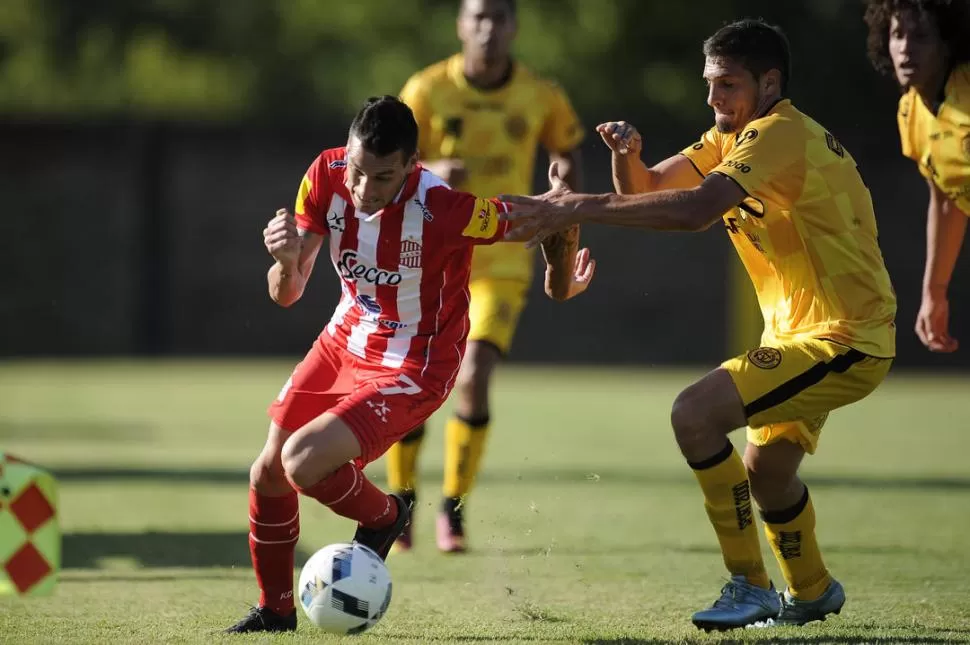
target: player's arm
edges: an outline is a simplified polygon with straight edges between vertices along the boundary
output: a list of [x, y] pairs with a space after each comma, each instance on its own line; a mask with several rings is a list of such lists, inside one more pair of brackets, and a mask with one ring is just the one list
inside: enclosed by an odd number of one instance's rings
[[[545, 279], [545, 293], [551, 298], [561, 301], [574, 297], [586, 289], [595, 269], [595, 261], [590, 259], [588, 249], [580, 254], [579, 248], [580, 228], [578, 224], [562, 232], [550, 234], [540, 242], [546, 264]], [[558, 153], [550, 151], [550, 186], [555, 189], [554, 176], [559, 179], [572, 191], [581, 190], [581, 154], [578, 147], [568, 151]]]
[[289, 307], [300, 299], [310, 276], [324, 236], [306, 229], [298, 227], [296, 218], [291, 215], [287, 209], [279, 209], [264, 231], [264, 244], [275, 261], [269, 270], [267, 278], [270, 298], [282, 307]]
[[955, 265], [961, 250], [967, 226], [967, 217], [940, 189], [932, 179], [927, 179], [930, 195], [927, 216], [926, 260], [923, 283], [921, 304], [916, 323], [916, 332], [923, 344], [932, 351], [951, 352], [957, 349], [957, 341], [948, 334], [948, 289]]
[[275, 303], [287, 308], [300, 299], [310, 276], [324, 237], [328, 231], [325, 218], [319, 208], [321, 193], [329, 192], [325, 153], [316, 158], [302, 178], [295, 202], [295, 216], [286, 209], [279, 209], [264, 230], [264, 244], [275, 261], [267, 276], [270, 297]]
[[636, 195], [610, 195], [590, 196], [587, 205], [578, 199], [577, 211], [587, 213], [580, 221], [595, 222], [631, 228], [667, 231], [703, 231], [719, 220], [724, 213], [740, 204], [748, 195], [734, 180], [714, 172], [695, 188], [666, 190]]
[[580, 227], [578, 223], [563, 232], [550, 235], [540, 242], [546, 266], [544, 288], [547, 296], [558, 301], [564, 301], [579, 295], [587, 289], [595, 272], [596, 261], [590, 257], [590, 252], [588, 248], [579, 249]]
[[664, 160], [652, 167], [648, 167], [641, 159], [642, 145], [641, 135], [634, 126], [624, 121], [601, 123], [596, 129], [604, 142], [611, 150], [612, 173], [614, 188], [618, 194], [637, 194], [665, 190], [693, 188], [699, 185], [703, 178], [691, 161], [683, 155], [679, 154]]
[[565, 192], [549, 193], [536, 197], [504, 196], [500, 198], [512, 207], [512, 212], [503, 214], [501, 218], [516, 226], [506, 234], [509, 240], [529, 240], [531, 246], [551, 233], [565, 230], [578, 223], [599, 223], [630, 228], [665, 231], [703, 231], [719, 220], [725, 212], [741, 203], [748, 195], [732, 178], [713, 172], [697, 188], [663, 191], [633, 195], [604, 194], [594, 195]]

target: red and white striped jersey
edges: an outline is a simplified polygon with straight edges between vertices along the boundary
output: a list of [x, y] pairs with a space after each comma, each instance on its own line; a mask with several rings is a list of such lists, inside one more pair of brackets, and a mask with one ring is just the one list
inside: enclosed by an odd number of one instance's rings
[[330, 258], [342, 284], [342, 296], [324, 333], [369, 366], [426, 371], [453, 379], [463, 355], [468, 331], [469, 279], [473, 245], [491, 244], [503, 238], [508, 224], [499, 221], [498, 212], [507, 210], [504, 203], [453, 190], [443, 180], [419, 166], [409, 177], [395, 200], [373, 216], [357, 211], [344, 184], [345, 147], [325, 150], [310, 166], [300, 186], [294, 212], [299, 227], [329, 237]]

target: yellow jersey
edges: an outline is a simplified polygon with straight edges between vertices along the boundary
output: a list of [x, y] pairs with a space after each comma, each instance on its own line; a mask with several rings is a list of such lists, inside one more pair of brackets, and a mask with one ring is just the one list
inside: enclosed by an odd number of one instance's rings
[[877, 240], [877, 229], [871, 197], [849, 152], [822, 126], [796, 109], [788, 99], [779, 101], [765, 116], [754, 120], [737, 134], [725, 134], [712, 127], [698, 142], [682, 151], [703, 177], [715, 171], [732, 179], [748, 194], [743, 203], [723, 216], [723, 222], [756, 290], [765, 325], [762, 342], [767, 345], [806, 338], [824, 338], [856, 349], [868, 355], [887, 358], [895, 356], [895, 330], [896, 298]]
[[903, 155], [916, 161], [921, 174], [935, 183], [944, 194], [965, 214], [970, 216], [970, 63], [963, 63], [952, 70], [945, 85], [943, 102], [935, 113], [928, 108], [912, 87], [899, 101], [897, 116]]
[[[579, 120], [565, 93], [555, 84], [539, 77], [520, 64], [515, 63], [509, 80], [501, 87], [491, 90], [481, 90], [469, 84], [465, 76], [463, 54], [457, 54], [417, 73], [408, 80], [399, 96], [412, 109], [419, 128], [419, 153], [422, 160], [431, 161], [443, 158], [455, 158], [464, 161], [469, 178], [459, 189], [483, 197], [492, 197], [499, 194], [531, 194], [537, 149], [540, 144], [552, 153], [565, 153], [575, 148], [585, 136]], [[471, 280], [484, 278], [531, 281], [534, 256], [521, 244], [506, 243], [475, 249]]]

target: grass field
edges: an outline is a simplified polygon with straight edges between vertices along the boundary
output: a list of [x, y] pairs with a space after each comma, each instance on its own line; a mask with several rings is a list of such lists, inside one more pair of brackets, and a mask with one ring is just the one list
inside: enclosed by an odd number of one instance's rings
[[[388, 559], [396, 587], [389, 614], [369, 633], [346, 640], [360, 643], [599, 643], [724, 642], [725, 636], [705, 635], [690, 626], [689, 613], [713, 601], [725, 576], [696, 482], [680, 458], [668, 426], [669, 402], [695, 372], [662, 370], [552, 370], [508, 368], [501, 372], [494, 401], [497, 421], [483, 475], [467, 509], [473, 551], [465, 556], [439, 556], [432, 541], [441, 469], [441, 415], [433, 418], [424, 456], [414, 552]], [[109, 362], [87, 363], [8, 362], [0, 368], [0, 449], [45, 465], [59, 474], [65, 564], [55, 596], [43, 599], [0, 598], [0, 643], [318, 643], [339, 641], [302, 624], [296, 636], [226, 638], [215, 632], [241, 617], [256, 598], [246, 542], [247, 467], [264, 440], [265, 408], [289, 373], [289, 362]], [[800, 629], [749, 630], [725, 635], [736, 641], [831, 643], [919, 642], [970, 642], [970, 379], [894, 376], [871, 398], [831, 416], [818, 453], [804, 467], [820, 520], [818, 535], [831, 570], [846, 586], [849, 601], [840, 617]], [[311, 502], [304, 502], [298, 567], [316, 547], [350, 538], [354, 527]], [[383, 483], [383, 463], [369, 468], [374, 480]], [[768, 564], [777, 585], [782, 581], [772, 558]]]

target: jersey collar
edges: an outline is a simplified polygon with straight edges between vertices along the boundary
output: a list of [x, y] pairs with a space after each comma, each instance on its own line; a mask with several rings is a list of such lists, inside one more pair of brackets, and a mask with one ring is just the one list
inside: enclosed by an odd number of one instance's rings
[[448, 75], [454, 84], [461, 89], [478, 93], [484, 96], [494, 96], [499, 94], [506, 90], [514, 84], [519, 74], [519, 66], [513, 59], [512, 64], [512, 70], [505, 83], [500, 86], [486, 90], [481, 89], [470, 84], [464, 74], [464, 57], [462, 53], [458, 53], [448, 59], [447, 68]]

